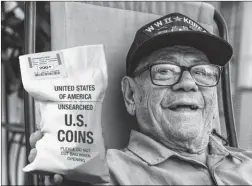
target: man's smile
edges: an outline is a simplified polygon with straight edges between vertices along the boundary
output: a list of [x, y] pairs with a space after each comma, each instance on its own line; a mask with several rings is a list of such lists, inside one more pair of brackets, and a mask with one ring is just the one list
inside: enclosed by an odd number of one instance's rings
[[175, 105], [177, 106], [172, 106], [167, 109], [171, 110], [175, 112], [188, 111], [197, 111], [198, 109], [198, 107], [193, 105]]
[[174, 101], [167, 103], [162, 104], [162, 108], [164, 109], [168, 109], [174, 112], [193, 112], [201, 110], [203, 108], [203, 104], [199, 103], [199, 102], [194, 100], [190, 98], [183, 98], [181, 99], [177, 99]]

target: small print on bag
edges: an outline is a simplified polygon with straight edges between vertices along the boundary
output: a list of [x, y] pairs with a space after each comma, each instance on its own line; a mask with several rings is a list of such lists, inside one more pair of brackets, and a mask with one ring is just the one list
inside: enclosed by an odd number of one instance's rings
[[54, 78], [62, 77], [66, 77], [67, 75], [65, 68], [63, 57], [61, 52], [45, 52], [47, 53], [38, 54], [34, 55], [34, 54], [27, 57], [31, 74], [31, 78], [41, 79]]

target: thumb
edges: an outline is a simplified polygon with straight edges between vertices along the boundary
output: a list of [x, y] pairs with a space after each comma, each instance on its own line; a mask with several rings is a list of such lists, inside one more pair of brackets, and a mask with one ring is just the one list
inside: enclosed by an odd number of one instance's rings
[[50, 184], [53, 185], [60, 185], [61, 184], [63, 180], [63, 176], [62, 176], [58, 174], [53, 174], [55, 175], [51, 175], [49, 178]]

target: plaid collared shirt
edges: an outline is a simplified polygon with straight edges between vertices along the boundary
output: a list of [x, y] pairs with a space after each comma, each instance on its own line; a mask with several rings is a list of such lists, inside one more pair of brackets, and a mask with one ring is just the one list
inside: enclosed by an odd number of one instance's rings
[[203, 164], [188, 157], [183, 156], [176, 152], [168, 148], [147, 136], [136, 131], [132, 131], [128, 147], [122, 150], [109, 149], [107, 153], [107, 160], [110, 171], [111, 184], [130, 185], [132, 184], [137, 185], [155, 184], [164, 185], [252, 185], [252, 152], [244, 150], [222, 146], [213, 136], [210, 136], [209, 149], [209, 154], [207, 157], [207, 165]]

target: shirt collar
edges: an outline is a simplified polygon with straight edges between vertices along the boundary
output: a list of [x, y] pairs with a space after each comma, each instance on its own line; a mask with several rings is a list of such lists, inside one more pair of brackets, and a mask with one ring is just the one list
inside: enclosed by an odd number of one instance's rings
[[[142, 133], [132, 130], [130, 136], [129, 144], [127, 148], [133, 153], [144, 161], [146, 162], [150, 165], [155, 165], [161, 163], [169, 158], [174, 155], [176, 156], [180, 156], [178, 153], [170, 149], [146, 135]], [[232, 153], [229, 151], [222, 145], [212, 136], [210, 136], [209, 145], [209, 154], [213, 154], [221, 156], [226, 156], [230, 155], [236, 157], [234, 153]]]
[[241, 162], [242, 160], [238, 155], [239, 153], [234, 152], [230, 151], [221, 144], [222, 143], [218, 141], [215, 137], [210, 135], [209, 146], [209, 152], [210, 156], [212, 154], [222, 156], [231, 156], [231, 157], [239, 159]]

